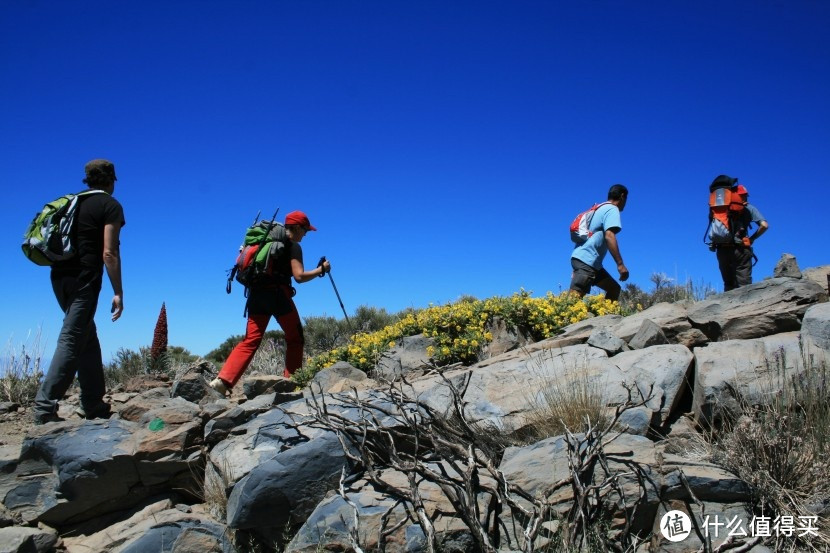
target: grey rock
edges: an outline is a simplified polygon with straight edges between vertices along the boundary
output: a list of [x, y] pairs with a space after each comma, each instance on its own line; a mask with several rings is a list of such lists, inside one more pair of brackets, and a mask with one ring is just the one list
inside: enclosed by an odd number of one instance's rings
[[282, 376], [272, 375], [259, 375], [245, 378], [242, 383], [243, 393], [248, 400], [252, 399], [258, 396], [270, 393], [279, 393], [281, 394], [294, 392], [297, 386], [294, 382], [289, 379]]
[[430, 357], [427, 353], [427, 348], [435, 344], [434, 340], [423, 335], [402, 337], [396, 346], [384, 352], [380, 361], [376, 366], [373, 376], [376, 380], [389, 381], [395, 381], [403, 375], [428, 367], [430, 363]]
[[[673, 499], [689, 499], [688, 493], [680, 478], [680, 470], [685, 475], [695, 496], [701, 500], [722, 503], [736, 503], [750, 499], [750, 491], [747, 485], [730, 473], [714, 465], [700, 462], [691, 462], [674, 455], [661, 455], [659, 463], [657, 452], [653, 443], [645, 437], [624, 434], [604, 447], [606, 454], [616, 454], [641, 465], [646, 473], [644, 503], [637, 508], [641, 515], [636, 521], [636, 527], [649, 531], [654, 523], [654, 516], [661, 501]], [[553, 437], [522, 448], [507, 448], [499, 468], [511, 483], [521, 488], [532, 496], [545, 490], [552, 483], [570, 476], [566, 443], [564, 437]], [[639, 493], [637, 479], [627, 476], [619, 480], [627, 497], [637, 497]], [[629, 468], [612, 459], [609, 463], [610, 469], [624, 474]], [[568, 488], [561, 491], [555, 499], [567, 499], [572, 492]], [[570, 507], [567, 502], [557, 508], [561, 510]]]
[[192, 403], [197, 404], [206, 397], [212, 396], [212, 392], [205, 378], [202, 374], [193, 372], [188, 372], [179, 379], [175, 381], [169, 395], [173, 397], [180, 397]]
[[714, 298], [695, 303], [688, 311], [688, 316], [693, 325], [703, 331], [712, 341], [757, 338], [783, 332], [798, 330], [801, 325], [801, 319], [809, 306], [827, 301], [827, 293], [813, 281], [806, 279], [773, 278], [732, 290]]
[[691, 350], [692, 349], [704, 345], [709, 342], [709, 338], [700, 330], [696, 328], [692, 328], [681, 332], [676, 335], [675, 339], [678, 344], [683, 345]]
[[773, 272], [773, 277], [777, 278], [779, 277], [802, 278], [802, 274], [799, 268], [796, 258], [792, 254], [784, 253], [779, 260], [776, 265]]
[[164, 419], [158, 418], [161, 422], [154, 425], [117, 419], [56, 423], [33, 428], [24, 441], [19, 459], [3, 468], [9, 476], [0, 479], [0, 496], [5, 507], [28, 522], [40, 521], [56, 527], [77, 523], [136, 505], [146, 498], [173, 488], [196, 489], [195, 481], [199, 472], [198, 445], [187, 441], [201, 431], [200, 423], [192, 421], [164, 423]]
[[[266, 412], [236, 429], [232, 435], [218, 444], [210, 453], [211, 466], [231, 488], [227, 508], [227, 522], [229, 527], [237, 529], [250, 529], [269, 542], [280, 538], [286, 523], [301, 524], [323, 498], [337, 483], [346, 458], [340, 442], [335, 434], [314, 425], [306, 402], [295, 402], [284, 407]], [[366, 413], [344, 403], [336, 395], [315, 398], [319, 402], [325, 399], [328, 411], [356, 421]], [[371, 404], [392, 413], [396, 407], [381, 395], [366, 392], [365, 399]], [[380, 424], [394, 428], [404, 423], [399, 419], [378, 410], [375, 414]]]
[[[651, 387], [654, 396], [647, 406], [661, 422], [666, 422], [679, 403], [681, 393], [688, 385], [693, 356], [687, 348], [677, 345], [666, 345], [621, 353], [609, 359], [605, 351], [585, 345], [575, 345], [557, 349], [527, 349], [521, 354], [509, 353], [465, 369], [445, 372], [445, 377], [458, 388], [467, 387], [466, 413], [470, 420], [505, 429], [521, 430], [528, 422], [528, 414], [544, 406], [547, 400], [546, 389], [552, 387], [567, 388], [575, 383], [595, 389], [601, 394], [608, 405], [615, 405], [629, 398], [624, 385], [632, 387], [636, 396], [638, 389], [645, 394]], [[448, 412], [451, 406], [451, 395], [445, 382], [437, 376], [412, 383], [415, 391], [426, 404], [440, 412]]]
[[173, 553], [231, 553], [235, 551], [224, 525], [216, 521], [200, 508], [192, 509], [187, 512], [173, 506], [171, 500], [163, 500], [149, 505], [136, 512], [126, 519], [115, 523], [100, 531], [63, 538], [63, 544], [68, 553], [88, 553], [94, 551], [117, 551], [121, 553], [168, 552]]
[[322, 393], [335, 393], [345, 391], [353, 387], [364, 389], [367, 384], [371, 385], [375, 383], [367, 377], [366, 373], [356, 368], [347, 362], [343, 361], [339, 361], [331, 366], [321, 370], [315, 374], [309, 386], [309, 392]]
[[527, 337], [518, 331], [515, 327], [509, 326], [506, 323], [501, 317], [495, 317], [488, 322], [485, 330], [492, 335], [492, 339], [482, 349], [482, 359], [485, 359], [497, 356], [525, 345], [530, 341]]
[[587, 341], [587, 345], [605, 350], [611, 356], [628, 349], [626, 343], [618, 337], [607, 327], [601, 327], [593, 330]]
[[830, 292], [830, 265], [821, 266], [805, 269], [802, 273], [803, 278], [813, 281], [826, 291]]
[[621, 319], [618, 323], [611, 327], [613, 333], [629, 343], [641, 328], [644, 321], [650, 321], [661, 329], [670, 342], [674, 343], [676, 335], [693, 327], [689, 322], [687, 309], [682, 304], [662, 302], [652, 306], [645, 310]]
[[52, 551], [58, 540], [58, 536], [55, 532], [38, 528], [26, 527], [12, 527], [0, 528], [0, 553], [47, 553]]
[[[669, 342], [659, 325], [648, 319], [642, 323], [640, 328], [629, 342], [629, 346], [634, 349], [643, 349], [651, 346], [668, 344]], [[689, 332], [687, 330], [683, 332]]]
[[802, 321], [801, 338], [803, 352], [811, 367], [825, 367], [830, 366], [830, 303], [822, 303], [810, 307], [806, 312]]
[[716, 423], [726, 418], [736, 418], [742, 411], [742, 404], [755, 405], [764, 404], [794, 378], [804, 370], [798, 332], [788, 332], [751, 340], [733, 340], [711, 343], [704, 347], [698, 348], [694, 351], [696, 371], [692, 408], [697, 423], [707, 425]]
[[17, 412], [18, 408], [19, 408], [19, 404], [14, 402], [0, 402], [0, 414], [5, 414], [10, 413]]
[[275, 405], [276, 393], [258, 396], [251, 400], [235, 406], [219, 414], [207, 422], [204, 428], [204, 441], [208, 444], [215, 444], [224, 439], [237, 427], [249, 421], [254, 417], [269, 410]]

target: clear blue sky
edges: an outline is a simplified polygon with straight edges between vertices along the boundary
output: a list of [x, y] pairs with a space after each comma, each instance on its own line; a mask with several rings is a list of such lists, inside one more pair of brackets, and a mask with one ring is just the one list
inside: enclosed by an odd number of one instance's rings
[[[149, 344], [161, 303], [167, 302], [170, 343], [203, 355], [244, 328], [242, 289], [225, 295], [225, 278], [244, 231], [257, 212], [304, 210], [318, 229], [302, 242], [308, 266], [325, 254], [332, 262], [335, 281], [349, 313], [362, 304], [397, 310], [451, 301], [466, 293], [482, 298], [528, 289], [538, 295], [567, 288], [570, 276], [568, 226], [575, 213], [604, 198], [609, 186], [620, 181], [631, 189], [619, 243], [633, 282], [649, 290], [652, 272], [721, 286], [715, 258], [701, 242], [706, 223], [708, 185], [720, 172], [739, 177], [772, 228], [757, 244], [756, 280], [769, 275], [782, 252], [795, 254], [802, 268], [829, 263], [823, 217], [830, 185], [830, 3], [822, 1], [639, 2], [471, 1], [88, 1], [4, 0], [0, 5], [0, 173], [4, 194], [0, 215], [3, 300], [0, 339], [19, 342], [40, 326], [51, 356], [62, 318], [49, 284], [49, 270], [28, 263], [18, 249], [24, 228], [44, 202], [82, 187], [83, 163], [98, 156], [114, 160], [119, 178], [115, 194], [125, 208], [127, 225], [121, 233], [126, 311], [116, 324], [107, 319], [111, 290], [106, 280], [97, 318], [104, 356]], [[301, 315], [342, 315], [328, 278], [300, 285], [296, 299]]]

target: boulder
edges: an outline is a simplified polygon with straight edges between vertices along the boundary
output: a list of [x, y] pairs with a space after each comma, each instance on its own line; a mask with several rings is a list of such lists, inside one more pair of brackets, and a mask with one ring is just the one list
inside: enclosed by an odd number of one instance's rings
[[233, 429], [249, 421], [254, 417], [273, 408], [275, 404], [276, 392], [265, 395], [260, 395], [249, 401], [236, 405], [217, 414], [206, 423], [204, 429], [204, 441], [208, 444], [215, 444], [226, 438]]
[[216, 521], [203, 511], [184, 508], [176, 508], [170, 500], [163, 500], [147, 506], [125, 520], [114, 524], [100, 531], [89, 534], [64, 538], [63, 543], [67, 553], [87, 553], [107, 551], [117, 551], [121, 553], [139, 553], [168, 551], [178, 553], [233, 553], [235, 550], [223, 524]]
[[[235, 529], [249, 529], [270, 543], [280, 539], [287, 523], [300, 525], [329, 491], [335, 488], [347, 458], [336, 434], [316, 426], [307, 403], [298, 401], [262, 414], [234, 430], [228, 438], [217, 445], [209, 455], [214, 469], [228, 485], [230, 491], [227, 508], [227, 525]], [[396, 407], [381, 395], [369, 393], [364, 397], [379, 409], [374, 414], [380, 424], [393, 428], [403, 423], [388, 413], [396, 412]], [[314, 398], [318, 403], [325, 400], [328, 412], [355, 421], [365, 413], [341, 401], [338, 395]]]
[[57, 533], [51, 530], [31, 527], [22, 527], [12, 526], [10, 527], [0, 528], [0, 553], [47, 553], [54, 551], [54, 547], [59, 539]]
[[491, 334], [492, 338], [487, 344], [483, 346], [481, 358], [485, 359], [497, 356], [525, 345], [530, 341], [527, 336], [518, 331], [515, 327], [509, 326], [502, 318], [497, 316], [488, 322], [485, 330]]
[[[190, 454], [179, 434], [187, 432], [180, 427], [154, 430], [135, 422], [113, 419], [89, 421], [52, 423], [34, 428], [25, 440], [18, 460], [5, 466], [8, 476], [0, 480], [0, 495], [6, 508], [22, 517], [28, 523], [39, 521], [55, 527], [70, 525], [131, 507], [149, 497], [170, 489], [195, 490], [199, 472], [200, 456]], [[151, 434], [156, 434], [163, 445], [152, 445]]]
[[381, 358], [375, 368], [374, 376], [377, 380], [386, 381], [393, 381], [410, 372], [420, 370], [430, 364], [430, 357], [427, 353], [427, 348], [435, 345], [434, 339], [422, 335], [409, 336], [399, 339], [396, 345], [383, 353]]
[[[317, 553], [321, 543], [325, 543], [329, 550], [348, 551], [353, 550], [352, 535], [357, 529], [361, 548], [365, 551], [378, 551], [381, 531], [390, 529], [397, 524], [403, 525], [385, 538], [385, 550], [389, 553], [407, 553], [427, 551], [424, 534], [417, 524], [406, 522], [407, 515], [403, 507], [387, 494], [378, 491], [363, 478], [348, 487], [346, 494], [351, 505], [339, 495], [332, 495], [323, 500], [314, 510], [285, 549], [283, 553]], [[469, 535], [469, 530], [460, 519], [452, 516], [453, 507], [437, 485], [424, 481], [419, 486], [419, 493], [434, 524], [439, 542], [445, 543], [462, 535]], [[409, 489], [409, 483], [405, 474], [389, 469], [380, 471], [380, 478], [396, 489]], [[359, 528], [355, 528], [355, 508], [359, 522]], [[452, 467], [444, 466], [448, 474], [454, 474]], [[474, 547], [468, 547], [460, 551], [475, 551]]]
[[[615, 405], [626, 400], [628, 396], [624, 384], [646, 393], [650, 385], [654, 384], [654, 397], [647, 406], [658, 421], [665, 422], [679, 403], [682, 391], [688, 387], [688, 377], [693, 356], [687, 348], [677, 345], [667, 345], [620, 353], [609, 360], [605, 351], [585, 345], [577, 345], [556, 349], [526, 351], [521, 357], [507, 354], [469, 368], [446, 372], [445, 377], [459, 389], [465, 388], [466, 413], [472, 421], [487, 423], [500, 428], [520, 430], [528, 423], [528, 415], [546, 405], [546, 389], [552, 386], [567, 387], [576, 379], [600, 391], [608, 405]], [[444, 380], [438, 377], [416, 381], [413, 388], [423, 402], [440, 412], [449, 412], [451, 405], [451, 394]]]
[[799, 268], [796, 258], [792, 254], [784, 253], [779, 260], [776, 265], [773, 272], [773, 277], [777, 278], [779, 277], [802, 278], [802, 274]]
[[830, 292], [830, 264], [822, 266], [805, 269], [802, 273], [803, 278], [813, 281], [827, 291]]
[[677, 334], [692, 328], [687, 316], [687, 310], [682, 304], [662, 302], [654, 305], [643, 311], [623, 318], [616, 324], [611, 327], [614, 334], [629, 343], [640, 330], [645, 321], [650, 321], [661, 329], [670, 342], [675, 343]]
[[764, 404], [804, 369], [800, 348], [798, 332], [790, 332], [749, 340], [732, 340], [711, 343], [704, 347], [697, 348], [694, 353], [696, 370], [692, 408], [698, 424], [712, 425], [726, 419], [735, 419], [742, 411], [742, 404], [755, 405]]
[[700, 330], [696, 328], [692, 328], [681, 332], [676, 335], [675, 339], [678, 344], [683, 345], [691, 350], [696, 347], [704, 345], [709, 342], [709, 338]]
[[611, 356], [623, 351], [629, 350], [626, 343], [614, 334], [611, 330], [606, 327], [602, 327], [594, 329], [586, 342], [590, 346], [604, 350]]
[[366, 373], [354, 367], [346, 361], [339, 361], [333, 365], [317, 372], [305, 392], [308, 393], [338, 393], [347, 391], [353, 388], [362, 389], [367, 389], [377, 385], [377, 382], [367, 377]]
[[294, 392], [298, 386], [288, 378], [276, 375], [257, 375], [244, 378], [242, 382], [242, 391], [246, 398], [250, 400], [258, 396], [270, 393], [288, 394]]
[[[651, 346], [668, 344], [669, 342], [666, 336], [658, 325], [648, 318], [647, 320], [643, 321], [641, 327], [629, 342], [629, 346], [633, 349], [643, 349]], [[687, 332], [691, 329], [687, 329], [682, 332]]]
[[[624, 434], [604, 446], [606, 454], [619, 456], [629, 462], [637, 463], [645, 470], [646, 478], [642, 481], [645, 486], [643, 503], [637, 507], [638, 516], [634, 524], [641, 530], [651, 530], [661, 502], [672, 499], [685, 500], [691, 499], [679, 476], [682, 471], [689, 483], [692, 491], [699, 500], [730, 504], [750, 500], [750, 491], [748, 486], [732, 474], [711, 464], [698, 461], [688, 461], [675, 455], [658, 454], [652, 441], [644, 437]], [[551, 484], [570, 476], [566, 440], [561, 436], [546, 439], [525, 447], [507, 448], [499, 468], [511, 484], [519, 487], [532, 496], [547, 492]], [[608, 464], [610, 470], [620, 472], [619, 482], [628, 498], [635, 498], [639, 496], [638, 480], [631, 474], [629, 467], [611, 458]], [[567, 502], [557, 506], [561, 514], [571, 506], [567, 501], [573, 494], [569, 486], [549, 498], [563, 499]]]
[[809, 367], [830, 367], [830, 303], [824, 303], [810, 306], [806, 311], [802, 321], [801, 336], [802, 347], [805, 358], [809, 363]]
[[799, 330], [804, 313], [810, 305], [827, 301], [828, 296], [824, 289], [809, 279], [794, 279], [781, 277], [766, 280], [729, 291], [713, 298], [698, 302], [689, 308], [688, 316], [693, 326], [700, 329], [713, 341], [757, 338], [783, 332]]
[[195, 372], [188, 372], [174, 382], [170, 395], [173, 397], [180, 397], [192, 403], [197, 404], [206, 397], [212, 397], [214, 392], [203, 375]]

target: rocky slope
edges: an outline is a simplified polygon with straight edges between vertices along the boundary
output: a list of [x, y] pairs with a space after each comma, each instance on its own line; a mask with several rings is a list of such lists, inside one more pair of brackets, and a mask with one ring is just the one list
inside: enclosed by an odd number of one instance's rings
[[[460, 405], [468, 423], [520, 435], [540, 403], [539, 390], [575, 375], [602, 388], [610, 411], [641, 393], [644, 401], [620, 414], [619, 426], [626, 431], [606, 447], [610, 470], [624, 475], [634, 461], [645, 483], [620, 478], [619, 488], [637, 499], [634, 513], [623, 508], [616, 518], [652, 539], [637, 551], [689, 551], [701, 545], [696, 535], [679, 544], [660, 537], [662, 515], [696, 500], [711, 515], [752, 518], [744, 506], [749, 497], [748, 485], [723, 469], [667, 448], [668, 438], [682, 439], [737, 413], [741, 404], [766, 402], [770, 372], [789, 378], [824, 362], [830, 354], [830, 306], [827, 289], [830, 266], [800, 272], [792, 259], [782, 259], [774, 277], [691, 305], [659, 304], [636, 315], [596, 317], [571, 326], [560, 336], [522, 346], [507, 328], [495, 341], [504, 352], [469, 367], [450, 368], [439, 374], [425, 362], [428, 339], [406, 339], [383, 360], [377, 374], [405, 378], [415, 408], [388, 395], [389, 387], [342, 363], [318, 373], [312, 388], [325, 395], [295, 390], [290, 382], [278, 377], [249, 377], [231, 398], [221, 398], [206, 385], [214, 368], [200, 364], [173, 383], [144, 381], [109, 397], [117, 414], [110, 420], [84, 421], [72, 415], [72, 400], [61, 405], [67, 421], [27, 427], [22, 441], [6, 435], [0, 454], [0, 551], [137, 552], [238, 551], [244, 535], [259, 543], [278, 544], [291, 552], [313, 552], [322, 544], [332, 551], [350, 551], [356, 535], [366, 550], [377, 545], [381, 528], [398, 527], [385, 538], [387, 551], [426, 551], [426, 535], [389, 490], [409, 489], [408, 475], [387, 466], [374, 476], [359, 472], [342, 481], [344, 465], [352, 467], [360, 452], [344, 447], [331, 425], [320, 424], [320, 401], [325, 401], [328, 418], [346, 426], [367, 421], [395, 437], [389, 448], [403, 447], [412, 418], [424, 424]], [[495, 473], [533, 497], [551, 493], [551, 484], [568, 478], [570, 457], [567, 438], [559, 435], [522, 447], [508, 447]], [[472, 550], [469, 530], [440, 487], [425, 481], [419, 490], [423, 509], [448, 550]], [[521, 548], [521, 512], [533, 504], [525, 497], [493, 514], [503, 521], [500, 551]], [[0, 407], [6, 431], [22, 423], [13, 406]], [[437, 459], [433, 470], [452, 476], [464, 465], [446, 465]], [[471, 491], [470, 502], [482, 501], [478, 491]], [[461, 401], [453, 401], [455, 391], [464, 392]]]

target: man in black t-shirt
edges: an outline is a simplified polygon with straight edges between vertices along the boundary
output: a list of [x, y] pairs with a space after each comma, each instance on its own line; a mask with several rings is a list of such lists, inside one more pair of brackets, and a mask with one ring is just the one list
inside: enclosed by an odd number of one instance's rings
[[58, 415], [58, 401], [62, 399], [77, 374], [81, 390], [81, 407], [86, 419], [110, 417], [110, 405], [103, 401], [105, 386], [101, 350], [94, 321], [105, 268], [114, 292], [111, 309], [112, 321], [116, 321], [123, 312], [123, 295], [119, 241], [120, 231], [125, 222], [122, 206], [112, 196], [116, 179], [114, 165], [107, 160], [95, 159], [86, 164], [84, 182], [90, 188], [104, 192], [82, 196], [77, 210], [75, 236], [79, 254], [72, 259], [52, 266], [51, 281], [54, 293], [65, 316], [51, 364], [35, 398], [34, 419], [37, 424], [62, 420]]

